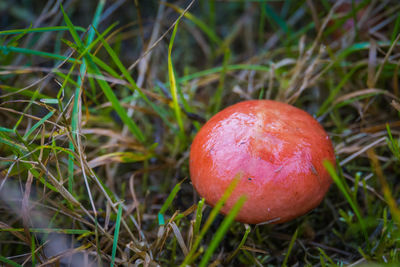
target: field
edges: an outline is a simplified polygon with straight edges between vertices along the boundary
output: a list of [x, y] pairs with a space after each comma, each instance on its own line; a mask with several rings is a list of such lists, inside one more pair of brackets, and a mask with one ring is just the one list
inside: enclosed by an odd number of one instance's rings
[[[58, 1], [0, 0], [0, 266], [399, 266], [400, 262], [400, 120], [399, 78], [400, 68], [400, 2], [396, 0], [280, 1], [248, 0], [116, 1]], [[324, 128], [332, 140], [336, 157], [336, 168], [327, 166], [334, 182], [322, 203], [307, 214], [285, 223], [250, 225], [234, 221], [235, 210], [225, 217], [218, 212], [222, 204], [211, 207], [198, 195], [190, 181], [189, 156], [191, 142], [204, 123], [219, 111], [233, 104], [250, 99], [270, 99], [291, 104], [311, 114]]]

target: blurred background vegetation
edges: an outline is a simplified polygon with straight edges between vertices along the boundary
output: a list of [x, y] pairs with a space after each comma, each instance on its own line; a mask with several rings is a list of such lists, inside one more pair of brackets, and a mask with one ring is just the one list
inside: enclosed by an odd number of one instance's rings
[[[171, 1], [110, 0], [90, 1], [63, 0], [33, 1], [2, 0], [0, 6], [0, 261], [7, 266], [99, 266], [113, 264], [120, 266], [230, 265], [235, 266], [351, 266], [393, 264], [399, 263], [400, 185], [399, 112], [400, 2], [396, 0], [327, 0], [245, 1], [235, 0]], [[292, 104], [309, 112], [324, 126], [333, 141], [337, 158], [337, 170], [332, 172], [335, 183], [325, 199], [317, 209], [293, 221], [278, 225], [245, 225], [224, 217], [200, 200], [190, 183], [188, 165], [190, 142], [204, 122], [224, 107], [248, 99], [272, 99]]]

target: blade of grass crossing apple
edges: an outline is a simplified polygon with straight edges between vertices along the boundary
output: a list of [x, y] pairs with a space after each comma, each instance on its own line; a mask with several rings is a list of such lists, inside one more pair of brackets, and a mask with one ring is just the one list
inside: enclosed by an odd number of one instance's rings
[[327, 160], [326, 159], [323, 163], [324, 167], [327, 169], [333, 180], [340, 190], [352, 208], [358, 219], [361, 227], [361, 230], [364, 236], [368, 249], [370, 245], [365, 222], [362, 216], [359, 208], [357, 204], [352, 198], [342, 180], [337, 174], [333, 165]]
[[224, 219], [219, 227], [216, 232], [203, 257], [199, 265], [201, 267], [205, 267], [209, 261], [215, 250], [225, 236], [225, 235], [236, 216], [239, 212], [246, 200], [246, 196], [241, 196]]
[[238, 184], [240, 180], [241, 176], [241, 174], [237, 174], [233, 180], [229, 185], [222, 196], [215, 205], [211, 211], [205, 223], [198, 236], [195, 240], [193, 245], [189, 253], [185, 258], [183, 262], [180, 266], [182, 267], [188, 265], [190, 265], [194, 258], [195, 253], [201, 242], [204, 236], [210, 227], [212, 223], [223, 206]]
[[173, 44], [175, 39], [176, 34], [179, 22], [179, 18], [174, 27], [169, 45], [168, 52], [168, 71], [171, 94], [173, 99], [173, 106], [175, 113], [176, 119], [178, 123], [181, 134], [181, 136], [183, 139], [185, 135], [184, 132], [184, 127], [182, 118], [182, 114], [179, 103], [178, 98], [176, 82], [173, 65], [171, 57]]
[[284, 260], [282, 264], [282, 267], [287, 267], [287, 263], [292, 249], [297, 238], [298, 233], [298, 229], [297, 228], [294, 234], [291, 239], [288, 249], [288, 250], [285, 256]]
[[115, 259], [118, 242], [119, 233], [121, 221], [122, 211], [122, 204], [119, 204], [117, 216], [114, 233], [114, 236], [112, 250], [111, 262], [110, 266], [113, 267], [115, 263]]

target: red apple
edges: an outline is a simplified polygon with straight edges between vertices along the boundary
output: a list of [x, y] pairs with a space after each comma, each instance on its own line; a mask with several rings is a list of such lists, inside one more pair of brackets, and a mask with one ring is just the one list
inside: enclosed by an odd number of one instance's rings
[[288, 104], [267, 100], [252, 100], [238, 103], [221, 111], [214, 116], [203, 126], [194, 139], [190, 153], [190, 172], [193, 185], [200, 195], [212, 206], [218, 201], [234, 178], [240, 176], [240, 181], [223, 208], [222, 213], [227, 214], [240, 196], [244, 195], [248, 198], [236, 218], [237, 221], [253, 224], [265, 222], [280, 223], [285, 222], [304, 214], [319, 205], [332, 182], [330, 176], [322, 164], [325, 159], [335, 163], [334, 151], [330, 139], [320, 124], [306, 112]]

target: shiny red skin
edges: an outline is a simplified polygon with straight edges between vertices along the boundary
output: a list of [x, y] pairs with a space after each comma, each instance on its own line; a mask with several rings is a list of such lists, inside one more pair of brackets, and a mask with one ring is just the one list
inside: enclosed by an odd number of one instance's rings
[[212, 206], [219, 200], [235, 176], [240, 177], [240, 181], [223, 208], [222, 213], [226, 215], [241, 195], [246, 195], [247, 199], [235, 220], [245, 223], [256, 224], [264, 222], [279, 223], [288, 221], [306, 213], [317, 206], [322, 200], [332, 182], [330, 176], [322, 164], [325, 159], [335, 163], [333, 146], [327, 134], [319, 123], [305, 111], [284, 103], [267, 100], [252, 100], [238, 103], [221, 111], [211, 118], [199, 131], [192, 144], [190, 154], [190, 172], [193, 185], [199, 194]]

